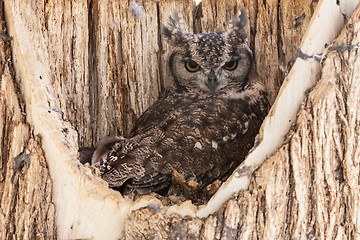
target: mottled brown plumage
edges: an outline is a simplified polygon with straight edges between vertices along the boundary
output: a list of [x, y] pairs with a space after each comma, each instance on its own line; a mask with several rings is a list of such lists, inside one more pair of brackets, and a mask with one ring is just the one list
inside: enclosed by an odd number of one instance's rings
[[102, 178], [109, 183], [110, 187], [126, 192], [135, 191], [141, 194], [159, 191], [168, 188], [171, 182], [171, 175], [174, 169], [184, 176], [186, 181], [193, 180], [202, 188], [216, 180], [226, 177], [242, 162], [245, 156], [251, 148], [262, 121], [267, 113], [269, 107], [265, 92], [256, 79], [248, 79], [252, 61], [252, 54], [248, 46], [245, 31], [246, 19], [245, 10], [242, 10], [239, 16], [232, 21], [227, 32], [220, 32], [204, 34], [194, 34], [187, 32], [179, 17], [171, 18], [168, 26], [163, 28], [163, 34], [174, 50], [169, 59], [169, 66], [174, 78], [174, 88], [168, 90], [142, 115], [133, 131], [133, 137], [126, 139], [121, 137], [107, 138], [97, 144], [92, 155], [92, 164], [99, 168]]

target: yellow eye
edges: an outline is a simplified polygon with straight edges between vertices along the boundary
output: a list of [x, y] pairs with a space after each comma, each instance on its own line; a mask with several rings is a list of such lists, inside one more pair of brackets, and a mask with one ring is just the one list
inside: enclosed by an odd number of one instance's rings
[[227, 70], [233, 70], [237, 67], [238, 63], [238, 61], [236, 60], [232, 61], [230, 61], [226, 63], [225, 62], [224, 68]]
[[187, 70], [191, 72], [195, 72], [199, 70], [200, 68], [200, 66], [195, 62], [191, 60], [186, 62], [185, 61], [185, 66]]

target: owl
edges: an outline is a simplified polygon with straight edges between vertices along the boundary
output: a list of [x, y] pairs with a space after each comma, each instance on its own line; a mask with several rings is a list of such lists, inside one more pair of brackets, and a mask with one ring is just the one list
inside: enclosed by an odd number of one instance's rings
[[93, 148], [87, 148], [80, 152], [80, 158], [82, 162], [91, 161], [93, 165], [99, 169], [102, 179], [108, 182], [109, 186], [124, 193], [133, 192], [140, 194], [165, 191], [171, 186], [172, 174], [175, 170], [183, 176], [186, 181], [195, 181], [201, 189], [218, 179], [222, 180], [230, 175], [233, 170], [242, 162], [254, 143], [254, 139], [264, 118], [268, 112], [269, 104], [263, 86], [254, 78], [249, 78], [253, 60], [251, 51], [248, 45], [245, 29], [246, 23], [246, 12], [243, 8], [239, 13], [230, 23], [227, 31], [195, 34], [187, 31], [182, 19], [177, 16], [170, 17], [168, 25], [162, 27], [162, 36], [166, 39], [172, 50], [167, 64], [174, 80], [174, 86], [164, 92], [158, 100], [150, 107], [144, 113], [139, 119], [130, 138], [116, 137], [109, 137], [102, 140]]

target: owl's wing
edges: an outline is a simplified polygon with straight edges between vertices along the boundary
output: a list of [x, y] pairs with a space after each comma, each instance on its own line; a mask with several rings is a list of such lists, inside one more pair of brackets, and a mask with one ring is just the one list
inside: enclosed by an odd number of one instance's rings
[[102, 179], [109, 183], [109, 187], [117, 189], [123, 189], [123, 191], [128, 192], [136, 191], [140, 194], [147, 194], [151, 192], [156, 192], [161, 190], [169, 186], [171, 180], [171, 176], [169, 175], [162, 174], [154, 169], [150, 165], [146, 166], [141, 166], [136, 162], [129, 161], [123, 163], [116, 167], [110, 167], [110, 169], [102, 173]]
[[132, 136], [143, 133], [149, 130], [155, 126], [157, 126], [163, 122], [165, 116], [174, 109], [180, 108], [181, 104], [181, 100], [180, 95], [176, 93], [173, 89], [171, 89], [164, 92], [155, 103], [148, 108], [141, 116], [138, 120], [137, 123], [132, 131]]
[[[160, 165], [162, 156], [157, 153], [154, 149], [150, 147], [152, 142], [153, 143], [162, 139], [153, 132], [146, 135], [141, 135], [127, 139], [117, 139], [111, 143], [107, 140], [105, 145], [98, 145], [93, 155], [96, 156], [95, 166], [99, 168], [103, 180], [105, 180], [111, 188], [122, 190], [122, 192], [127, 192], [136, 191], [140, 194], [146, 194], [152, 192], [156, 192], [165, 188], [170, 185], [171, 177], [171, 169], [166, 169]], [[104, 153], [102, 155], [97, 153]]]

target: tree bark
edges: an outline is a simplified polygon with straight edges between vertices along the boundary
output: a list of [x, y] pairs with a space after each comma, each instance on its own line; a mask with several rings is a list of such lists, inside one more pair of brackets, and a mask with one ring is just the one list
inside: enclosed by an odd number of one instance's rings
[[[297, 1], [203, 0], [197, 7], [192, 0], [149, 1], [137, 1], [138, 8], [130, 0], [104, 1], [93, 0], [67, 1], [36, 1], [6, 0], [0, 4], [0, 51], [1, 77], [0, 84], [0, 235], [2, 239], [74, 239], [78, 238], [109, 239], [298, 239], [358, 238], [360, 233], [359, 164], [359, 93], [360, 65], [359, 60], [359, 7], [337, 39], [326, 51], [322, 64], [321, 77], [316, 86], [310, 91], [297, 114], [296, 123], [289, 132], [283, 145], [251, 175], [249, 188], [238, 192], [221, 205], [220, 209], [203, 218], [196, 215], [197, 207], [187, 201], [174, 206], [151, 196], [145, 196], [134, 202], [107, 187], [91, 168], [82, 166], [77, 159], [79, 146], [89, 146], [108, 135], [128, 135], [138, 118], [158, 97], [161, 92], [173, 84], [167, 65], [169, 47], [160, 35], [160, 27], [175, 10], [182, 15], [191, 32], [206, 32], [224, 30], [232, 17], [243, 7], [247, 8], [249, 22], [247, 28], [250, 46], [254, 54], [255, 70], [268, 90], [270, 102], [274, 103], [296, 53], [317, 5], [323, 2], [307, 0]], [[339, 1], [339, 4], [357, 4], [357, 1]]]

